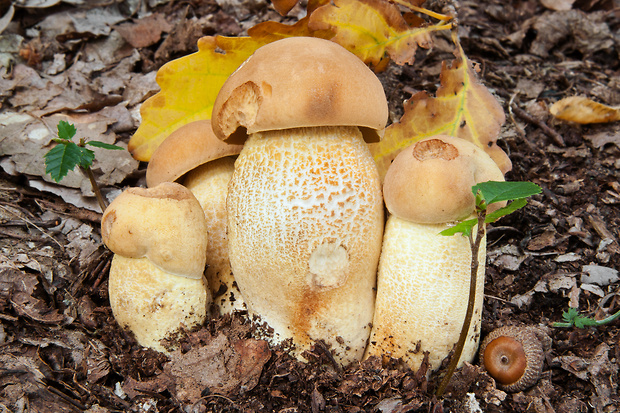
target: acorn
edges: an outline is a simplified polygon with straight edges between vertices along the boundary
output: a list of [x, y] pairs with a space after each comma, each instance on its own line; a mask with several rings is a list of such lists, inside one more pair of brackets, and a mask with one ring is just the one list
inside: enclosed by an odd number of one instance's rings
[[492, 331], [483, 341], [480, 347], [480, 358], [482, 366], [496, 382], [499, 388], [508, 392], [518, 392], [526, 389], [536, 384], [541, 376], [546, 352], [551, 348], [552, 341], [550, 337], [539, 328], [533, 327], [505, 326]]

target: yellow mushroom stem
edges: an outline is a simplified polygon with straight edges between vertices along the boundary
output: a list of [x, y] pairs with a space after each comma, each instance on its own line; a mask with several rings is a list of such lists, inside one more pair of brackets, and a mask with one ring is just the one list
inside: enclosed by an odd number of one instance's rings
[[374, 308], [374, 290], [383, 229], [383, 210], [379, 178], [375, 163], [357, 127], [316, 127], [264, 132], [250, 135], [236, 162], [227, 197], [229, 253], [234, 275], [251, 315], [258, 317], [272, 328], [274, 343], [291, 338], [298, 356], [318, 339], [331, 345], [336, 360], [344, 364], [361, 360], [369, 334]]

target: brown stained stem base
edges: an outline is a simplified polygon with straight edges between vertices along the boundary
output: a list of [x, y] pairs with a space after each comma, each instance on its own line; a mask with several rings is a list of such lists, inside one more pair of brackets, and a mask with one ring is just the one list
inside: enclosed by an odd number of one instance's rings
[[480, 210], [478, 214], [477, 232], [474, 240], [470, 233], [469, 238], [472, 255], [470, 284], [467, 311], [459, 337], [454, 349], [447, 371], [435, 393], [437, 398], [441, 398], [445, 391], [456, 369], [462, 354], [473, 316], [476, 298], [477, 275], [479, 264], [478, 255], [481, 243], [484, 238], [485, 230], [485, 226], [486, 210]]

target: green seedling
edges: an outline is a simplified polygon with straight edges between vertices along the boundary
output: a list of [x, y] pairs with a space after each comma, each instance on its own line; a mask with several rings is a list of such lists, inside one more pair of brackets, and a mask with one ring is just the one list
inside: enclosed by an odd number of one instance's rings
[[568, 311], [563, 312], [562, 317], [565, 322], [554, 322], [553, 327], [569, 328], [573, 326], [582, 329], [590, 326], [594, 326], [596, 327], [607, 324], [619, 318], [620, 318], [620, 310], [612, 315], [605, 318], [601, 320], [596, 320], [590, 317], [581, 315], [579, 311], [575, 308], [569, 307]]
[[[491, 223], [527, 205], [527, 198], [541, 192], [541, 188], [536, 184], [529, 182], [502, 182], [491, 181], [479, 183], [471, 188], [476, 200], [476, 218], [463, 221], [451, 228], [441, 232], [442, 235], [451, 236], [460, 233], [469, 239], [472, 253], [471, 272], [468, 306], [465, 319], [447, 371], [436, 392], [437, 398], [442, 396], [455, 370], [464, 348], [465, 343], [472, 319], [474, 310], [478, 268], [480, 264], [478, 260], [478, 253], [485, 234], [485, 223]], [[504, 201], [513, 201], [509, 204], [491, 213], [487, 214], [488, 205]], [[472, 233], [477, 225], [476, 235]]]
[[106, 210], [107, 204], [101, 193], [100, 189], [90, 168], [95, 158], [95, 153], [86, 147], [87, 145], [111, 150], [124, 150], [124, 148], [114, 145], [98, 141], [86, 141], [83, 137], [77, 144], [71, 140], [75, 135], [77, 131], [74, 125], [62, 120], [57, 125], [58, 133], [58, 137], [53, 139], [58, 144], [44, 155], [46, 167], [46, 173], [50, 175], [55, 182], [60, 182], [69, 172], [74, 170], [77, 165], [87, 174], [102, 211]]

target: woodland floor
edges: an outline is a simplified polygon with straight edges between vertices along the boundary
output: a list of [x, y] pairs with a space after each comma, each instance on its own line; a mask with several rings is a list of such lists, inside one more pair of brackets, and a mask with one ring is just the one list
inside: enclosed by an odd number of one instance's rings
[[[10, 66], [0, 66], [0, 252], [0, 411], [13, 412], [252, 412], [477, 412], [473, 398], [484, 412], [614, 412], [619, 410], [618, 381], [620, 326], [618, 321], [597, 328], [565, 329], [550, 327], [570, 305], [597, 319], [620, 310], [619, 278], [620, 258], [620, 122], [582, 126], [552, 119], [547, 106], [564, 96], [583, 95], [609, 105], [620, 105], [620, 3], [612, 0], [577, 0], [569, 11], [546, 10], [538, 0], [458, 1], [459, 35], [467, 55], [481, 67], [480, 78], [501, 101], [508, 117], [500, 142], [514, 164], [506, 179], [532, 181], [544, 189], [527, 207], [490, 227], [482, 336], [502, 325], [526, 324], [542, 327], [554, 340], [541, 381], [530, 390], [513, 394], [496, 390], [494, 381], [475, 364], [460, 370], [442, 401], [432, 398], [438, 376], [409, 371], [394, 361], [383, 367], [376, 359], [342, 370], [330, 361], [329, 351], [319, 344], [308, 356], [310, 364], [297, 362], [281, 349], [269, 349], [264, 342], [251, 339], [252, 328], [241, 317], [214, 317], [203, 328], [184, 337], [178, 363], [173, 367], [166, 356], [140, 347], [114, 322], [107, 298], [107, 277], [111, 256], [100, 243], [99, 213], [83, 208], [80, 189], [67, 189], [41, 181], [41, 142], [20, 139], [15, 124], [27, 132], [28, 122], [14, 116], [48, 117], [53, 128], [56, 113], [70, 113], [77, 122], [84, 113], [125, 144], [136, 128], [136, 107], [156, 88], [152, 75], [163, 63], [196, 50], [196, 39], [207, 34], [238, 35], [258, 21], [281, 20], [265, 1], [216, 3], [211, 0], [156, 2], [116, 1], [100, 2], [109, 14], [86, 14], [88, 2], [62, 2], [47, 8], [17, 8], [12, 22], [0, 37], [0, 56], [10, 57]], [[440, 38], [432, 51], [420, 51], [413, 66], [390, 66], [380, 77], [386, 89], [394, 122], [402, 113], [402, 102], [418, 90], [436, 91], [441, 62], [453, 60], [450, 43]], [[121, 177], [109, 178], [106, 193], [144, 182], [144, 165], [134, 164]], [[137, 11], [131, 18], [132, 6], [151, 13], [148, 36], [138, 29]], [[5, 15], [10, 2], [0, 0], [0, 16]], [[429, 7], [440, 11], [443, 2], [431, 2]]]

